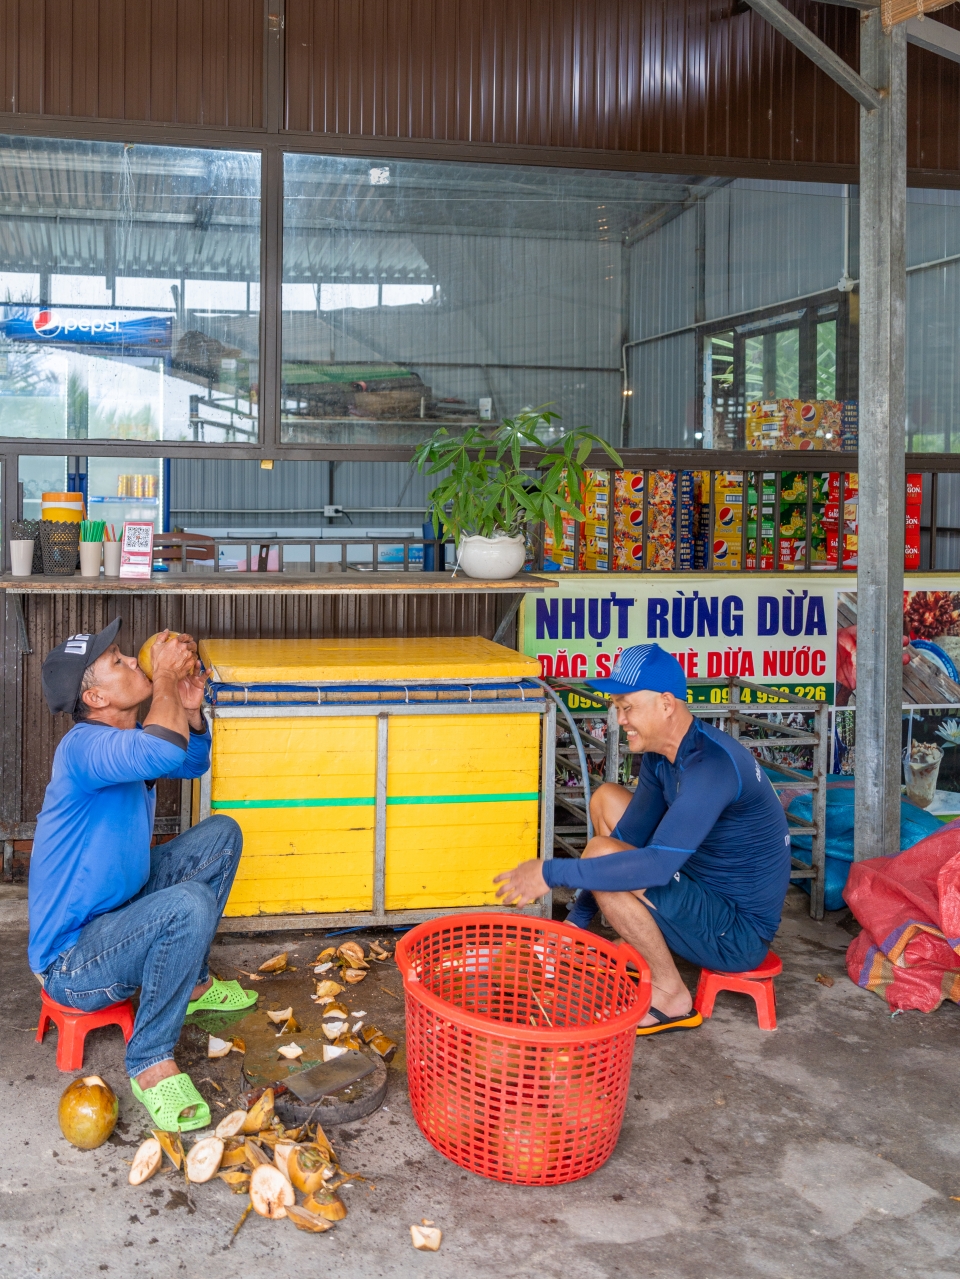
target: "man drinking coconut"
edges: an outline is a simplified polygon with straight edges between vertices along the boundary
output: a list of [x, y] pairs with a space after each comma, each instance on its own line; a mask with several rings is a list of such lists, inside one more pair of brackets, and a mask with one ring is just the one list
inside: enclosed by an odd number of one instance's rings
[[770, 782], [750, 751], [734, 738], [695, 718], [687, 708], [685, 675], [677, 660], [654, 643], [624, 649], [608, 679], [588, 681], [591, 687], [611, 696], [631, 752], [643, 754], [636, 790], [605, 782], [592, 796], [590, 809], [595, 831], [580, 860], [531, 860], [496, 878], [499, 898], [507, 904], [526, 905], [558, 885], [580, 889], [567, 921], [586, 929], [599, 907], [618, 934], [643, 955], [652, 970], [653, 1005], [637, 1032], [641, 1035], [694, 1028], [702, 1023], [670, 951], [695, 964], [725, 972], [747, 971], [761, 964], [777, 931], [790, 874], [790, 843], [785, 815]]
[[[230, 890], [242, 850], [242, 831], [231, 818], [216, 814], [167, 843], [151, 849], [158, 778], [198, 778], [209, 768], [211, 737], [201, 711], [205, 681], [192, 637], [162, 632], [151, 649], [153, 683], [132, 657], [123, 655], [116, 640], [122, 621], [117, 619], [99, 633], [74, 635], [49, 653], [42, 666], [43, 693], [52, 712], [72, 713], [75, 723], [58, 745], [36, 831], [29, 878], [29, 963], [53, 1001], [90, 1012], [140, 992], [133, 1036], [127, 1046], [126, 1064], [134, 1096], [147, 1107], [153, 1126], [168, 1131], [200, 1129], [210, 1124], [210, 1110], [188, 1075], [180, 1073], [172, 1054], [186, 1013], [202, 1010], [238, 1010], [254, 1004], [257, 994], [208, 976], [209, 949]], [[150, 697], [151, 704], [141, 726], [137, 719], [138, 706]]]

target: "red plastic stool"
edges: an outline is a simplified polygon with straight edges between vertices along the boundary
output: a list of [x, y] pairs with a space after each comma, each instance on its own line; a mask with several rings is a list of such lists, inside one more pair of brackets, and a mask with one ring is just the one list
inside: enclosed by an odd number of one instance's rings
[[83, 1068], [84, 1043], [87, 1033], [96, 1028], [115, 1024], [121, 1028], [126, 1042], [132, 1037], [134, 1026], [134, 1011], [130, 1000], [124, 1000], [95, 1011], [87, 1013], [60, 1004], [50, 998], [45, 990], [41, 990], [41, 1007], [36, 1042], [41, 1043], [51, 1021], [58, 1027], [57, 1066], [60, 1071], [75, 1071]]
[[759, 1027], [764, 1030], [775, 1030], [777, 1026], [774, 978], [782, 973], [782, 961], [770, 950], [760, 966], [754, 970], [736, 973], [724, 973], [704, 968], [701, 973], [693, 1006], [705, 1019], [711, 1016], [717, 994], [722, 991], [733, 991], [749, 995], [756, 1003]]

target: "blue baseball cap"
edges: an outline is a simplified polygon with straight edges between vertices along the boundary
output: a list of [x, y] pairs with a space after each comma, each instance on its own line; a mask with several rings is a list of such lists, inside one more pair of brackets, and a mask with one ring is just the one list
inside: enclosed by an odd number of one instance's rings
[[685, 703], [687, 696], [686, 678], [680, 663], [656, 643], [629, 647], [622, 652], [615, 663], [610, 678], [586, 681], [589, 686], [608, 695], [624, 695], [639, 691], [668, 692]]

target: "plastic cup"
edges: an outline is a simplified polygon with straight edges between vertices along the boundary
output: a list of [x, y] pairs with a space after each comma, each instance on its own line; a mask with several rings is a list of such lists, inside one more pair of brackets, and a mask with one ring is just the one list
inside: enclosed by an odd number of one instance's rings
[[32, 569], [34, 546], [34, 539], [17, 540], [11, 539], [10, 544], [12, 575], [18, 577], [27, 577], [32, 575]]
[[122, 545], [120, 541], [109, 541], [102, 544], [104, 572], [104, 577], [119, 577]]
[[101, 563], [103, 543], [98, 541], [94, 542], [81, 541], [79, 545], [80, 563], [80, 572], [82, 577], [91, 578], [99, 577]]
[[921, 808], [927, 808], [934, 802], [939, 770], [943, 756], [941, 751], [936, 759], [926, 763], [918, 763], [904, 757], [904, 768], [907, 799]]

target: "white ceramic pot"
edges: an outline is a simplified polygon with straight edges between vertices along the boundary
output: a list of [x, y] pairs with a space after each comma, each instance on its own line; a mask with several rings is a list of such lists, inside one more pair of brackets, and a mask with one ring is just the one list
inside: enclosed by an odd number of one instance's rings
[[525, 538], [521, 535], [510, 537], [503, 536], [491, 538], [475, 535], [461, 538], [458, 548], [459, 566], [466, 575], [474, 578], [502, 580], [515, 576], [523, 566], [526, 557]]

